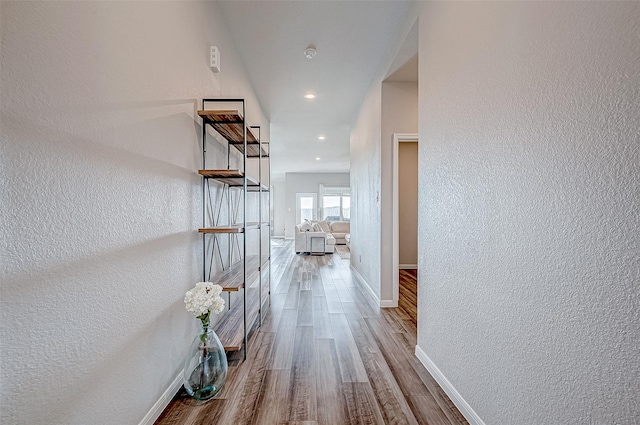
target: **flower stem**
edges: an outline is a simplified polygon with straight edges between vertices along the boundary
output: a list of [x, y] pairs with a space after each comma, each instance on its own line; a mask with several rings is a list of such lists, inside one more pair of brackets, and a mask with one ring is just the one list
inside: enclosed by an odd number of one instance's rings
[[200, 336], [201, 341], [205, 344], [206, 344], [206, 334], [207, 334], [210, 322], [210, 314], [208, 311], [207, 313], [199, 316], [198, 317], [201, 321], [203, 330]]
[[210, 313], [208, 312], [197, 317], [201, 320], [203, 329], [200, 335], [200, 339], [202, 343], [201, 347], [202, 353], [202, 360], [200, 374], [200, 381], [199, 386], [201, 391], [205, 384], [205, 370], [207, 359], [207, 344], [206, 340], [209, 327], [210, 323]]

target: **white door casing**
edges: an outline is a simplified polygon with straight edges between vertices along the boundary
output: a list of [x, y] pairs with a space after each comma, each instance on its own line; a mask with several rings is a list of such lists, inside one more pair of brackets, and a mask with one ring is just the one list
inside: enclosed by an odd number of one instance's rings
[[398, 175], [399, 169], [399, 143], [406, 142], [418, 142], [418, 134], [412, 133], [393, 133], [393, 140], [392, 173], [393, 208], [392, 215], [393, 229], [392, 248], [393, 292], [393, 297], [392, 301], [393, 305], [385, 306], [386, 307], [397, 307], [399, 298], [399, 179]]

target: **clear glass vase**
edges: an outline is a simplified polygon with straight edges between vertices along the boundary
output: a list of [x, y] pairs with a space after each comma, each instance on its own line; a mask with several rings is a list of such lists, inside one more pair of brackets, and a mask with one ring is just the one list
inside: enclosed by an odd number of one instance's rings
[[203, 330], [195, 339], [191, 346], [185, 365], [183, 382], [184, 387], [188, 394], [198, 400], [206, 400], [212, 398], [222, 390], [227, 376], [228, 366], [226, 355], [224, 348], [215, 332], [207, 325]]

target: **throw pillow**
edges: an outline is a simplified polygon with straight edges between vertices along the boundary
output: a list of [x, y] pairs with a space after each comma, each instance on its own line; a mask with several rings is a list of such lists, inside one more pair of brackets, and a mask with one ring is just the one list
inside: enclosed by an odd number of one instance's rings
[[327, 233], [331, 233], [331, 230], [328, 222], [326, 221], [321, 221], [318, 223], [323, 232]]

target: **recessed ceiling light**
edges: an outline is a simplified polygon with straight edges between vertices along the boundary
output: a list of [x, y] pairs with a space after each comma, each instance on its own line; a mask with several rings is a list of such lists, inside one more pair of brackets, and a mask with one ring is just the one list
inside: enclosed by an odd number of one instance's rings
[[318, 140], [325, 140], [325, 136], [320, 136], [319, 135]]
[[306, 93], [304, 97], [307, 99], [314, 99], [316, 96], [314, 94], [310, 93], [307, 94]]
[[319, 157], [314, 158], [318, 161], [322, 158]]

